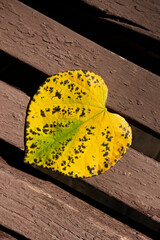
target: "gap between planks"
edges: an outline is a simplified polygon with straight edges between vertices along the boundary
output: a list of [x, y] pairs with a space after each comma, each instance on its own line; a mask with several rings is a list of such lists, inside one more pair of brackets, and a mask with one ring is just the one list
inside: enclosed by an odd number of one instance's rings
[[72, 239], [85, 239], [90, 240], [94, 239], [105, 240], [114, 238], [115, 239], [131, 239], [129, 240], [137, 239], [146, 240], [151, 238], [144, 235], [122, 223], [114, 219], [67, 192], [56, 186], [56, 185], [44, 180], [41, 180], [16, 169], [6, 164], [4, 160], [0, 157], [0, 186], [1, 190], [0, 199], [0, 223], [6, 228], [8, 228], [30, 239], [37, 239], [41, 240], [58, 239], [63, 240]]
[[[0, 231], [0, 239], [3, 240], [16, 240], [18, 239], [5, 232], [1, 230]], [[1, 226], [0, 225], [0, 227], [1, 227]]]
[[[117, 1], [77, 0], [78, 1], [70, 0], [66, 1], [64, 0], [54, 1], [54, 8], [52, 8], [52, 3], [48, 0], [44, 1], [47, 7], [45, 9], [43, 3], [37, 3], [34, 1], [22, 0], [20, 1], [53, 19], [65, 26], [108, 49], [144, 68], [159, 75], [160, 75], [159, 62], [159, 54], [156, 50], [160, 48], [160, 43], [158, 39], [160, 39], [160, 33], [159, 29], [160, 21], [159, 15], [160, 5], [157, 1], [144, 1], [142, 0], [126, 2], [122, 0]], [[148, 22], [148, 16], [150, 17]], [[83, 19], [82, 16], [82, 11], [83, 13]]]
[[[1, 79], [3, 79], [3, 81], [8, 83], [17, 87], [27, 94], [28, 95], [32, 97], [35, 93], [37, 90], [40, 84], [48, 77], [47, 75], [24, 63], [4, 53], [2, 54], [1, 55]], [[141, 125], [138, 123], [129, 118], [125, 118], [130, 124], [132, 128], [133, 141], [132, 142], [132, 148], [133, 148], [146, 155], [159, 161], [160, 161], [160, 144], [156, 134], [152, 135], [149, 130], [149, 132], [148, 133], [148, 128], [143, 125]], [[4, 97], [5, 88], [2, 84], [1, 89], [1, 96]], [[107, 107], [109, 112], [118, 113], [112, 109], [110, 109]], [[22, 74], [23, 76], [23, 82], [22, 79]]]
[[127, 1], [120, 0], [116, 1], [108, 0], [109, 1], [104, 0], [98, 1], [100, 0], [80, 0], [90, 6], [94, 7], [102, 13], [104, 18], [109, 19], [112, 21], [116, 21], [117, 24], [127, 26], [125, 27], [130, 28], [134, 30], [135, 32], [139, 32], [149, 36], [158, 40], [160, 40], [160, 28], [159, 30], [160, 19], [159, 15], [160, 11], [160, 2], [156, 0], [150, 1], [141, 0], [133, 1], [135, 0]]
[[[99, 176], [82, 180], [72, 179], [56, 173], [38, 168], [40, 170], [55, 178], [73, 188], [87, 195], [95, 200], [120, 213], [129, 217], [130, 218], [143, 224], [152, 230], [159, 231], [160, 215], [160, 207], [159, 200], [160, 194], [159, 190], [160, 180], [160, 164], [152, 159], [141, 154], [130, 148], [118, 164], [107, 172]], [[1, 82], [1, 101], [2, 105], [0, 122], [1, 130], [1, 138], [23, 150], [24, 150], [24, 129], [26, 110], [29, 101], [29, 97], [19, 90], [12, 87], [5, 83]]]
[[11, 55], [49, 75], [52, 75], [59, 72], [71, 69], [86, 69], [94, 72], [102, 76], [109, 88], [109, 94], [107, 104], [108, 107], [113, 109], [123, 115], [129, 117], [143, 125], [144, 125], [156, 133], [160, 134], [160, 122], [157, 120], [160, 119], [160, 113], [159, 109], [160, 95], [159, 93], [160, 85], [159, 77], [152, 73], [103, 48], [91, 41], [79, 35], [67, 28], [19, 2], [14, 0], [5, 1], [1, 0], [1, 11], [2, 21], [0, 26], [1, 30], [0, 43], [1, 41], [1, 49], [5, 52]]

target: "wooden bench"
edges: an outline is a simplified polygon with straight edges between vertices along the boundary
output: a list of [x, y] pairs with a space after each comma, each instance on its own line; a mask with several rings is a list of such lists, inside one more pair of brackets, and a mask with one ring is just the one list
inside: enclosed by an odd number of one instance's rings
[[[159, 140], [160, 130], [160, 112], [159, 108], [160, 98], [160, 81], [157, 68], [146, 61], [145, 66], [127, 60], [127, 56], [122, 57], [114, 53], [105, 46], [101, 46], [94, 42], [94, 32], [92, 41], [64, 26], [50, 18], [16, 0], [1, 0], [1, 23], [0, 28], [1, 56], [2, 60], [0, 90], [0, 149], [1, 153], [0, 164], [0, 222], [1, 226], [0, 239], [105, 239], [158, 239], [160, 232], [160, 163], [158, 162], [160, 154], [160, 144]], [[85, 69], [90, 70], [102, 76], [109, 89], [107, 108], [122, 115], [132, 124], [133, 134], [133, 145], [116, 166], [104, 174], [87, 179], [74, 179], [40, 168], [34, 168], [23, 163], [24, 139], [24, 127], [26, 111], [30, 98], [46, 77], [70, 69]], [[153, 41], [158, 45], [160, 36], [158, 26], [159, 21], [158, 14], [160, 6], [157, 0], [147, 5], [143, 1], [133, 5], [133, 0], [129, 8], [121, 1], [107, 5], [106, 1], [86, 0], [79, 3], [85, 9], [93, 9], [104, 14], [103, 21], [99, 23], [105, 32], [110, 21], [121, 28], [116, 31], [122, 32], [122, 38], [127, 38], [128, 31], [132, 31], [133, 36], [137, 34]], [[156, 62], [160, 56], [149, 53], [142, 54], [152, 59]], [[142, 23], [143, 11], [146, 19], [149, 13], [152, 17], [150, 22]], [[144, 141], [149, 136], [143, 152], [140, 142]], [[65, 1], [61, 1], [63, 10], [65, 12]], [[74, 5], [69, 5], [66, 9], [75, 9]], [[101, 17], [97, 13], [97, 23]], [[117, 10], [119, 5], [121, 12]], [[81, 9], [77, 9], [79, 15]], [[57, 10], [59, 5], [56, 2]], [[119, 15], [122, 11], [124, 15]], [[154, 52], [154, 47], [150, 51]], [[137, 136], [142, 136], [139, 140]], [[148, 148], [153, 148], [149, 152]]]

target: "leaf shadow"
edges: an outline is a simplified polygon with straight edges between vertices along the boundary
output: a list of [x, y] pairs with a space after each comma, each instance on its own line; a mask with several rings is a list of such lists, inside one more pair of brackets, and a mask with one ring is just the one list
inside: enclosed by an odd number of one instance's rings
[[0, 139], [0, 145], [1, 153], [2, 161], [4, 160], [9, 165], [28, 174], [38, 178], [45, 181], [49, 181], [54, 184], [78, 198], [84, 201], [103, 212], [131, 227], [144, 234], [145, 234], [153, 239], [158, 239], [158, 232], [160, 231], [159, 227], [159, 223], [150, 218], [137, 210], [132, 208], [123, 202], [103, 192], [86, 182], [85, 183], [85, 179], [78, 179], [66, 176], [58, 172], [53, 172], [48, 169], [44, 169], [40, 167], [34, 167], [30, 165], [23, 162], [24, 155], [24, 151], [23, 151], [9, 143], [4, 141], [5, 140]]
[[0, 53], [0, 60], [1, 64], [0, 69], [0, 80], [4, 81], [10, 85], [19, 89], [26, 93], [29, 96], [33, 96], [37, 90], [39, 86], [43, 83], [48, 76], [48, 75], [33, 67], [13, 57], [2, 51]]

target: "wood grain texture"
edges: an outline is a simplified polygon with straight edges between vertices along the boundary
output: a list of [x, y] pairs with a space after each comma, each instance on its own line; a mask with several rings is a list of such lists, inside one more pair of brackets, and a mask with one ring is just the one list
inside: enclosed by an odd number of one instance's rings
[[7, 143], [8, 142], [21, 149], [24, 149], [24, 127], [26, 112], [27, 107], [30, 98], [25, 94], [19, 90], [8, 85], [0, 81], [0, 133], [0, 138], [4, 139]]
[[160, 27], [159, 29], [160, 21], [160, 1], [158, 0], [148, 1], [150, 0], [135, 0], [137, 1], [131, 0], [127, 1], [123, 0], [114, 1], [110, 0], [100, 0], [102, 1], [96, 0], [81, 0], [91, 6], [93, 6], [102, 11], [105, 19], [105, 12], [106, 14], [106, 19], [112, 21], [116, 22], [116, 24], [118, 24], [127, 27], [125, 28], [130, 28], [137, 32], [139, 32], [156, 39], [160, 40]]
[[1, 49], [5, 52], [24, 62], [29, 64], [43, 72], [51, 75], [70, 69], [86, 69], [95, 72], [103, 77], [109, 89], [109, 95], [107, 103], [108, 107], [119, 113], [129, 117], [153, 130], [158, 133], [160, 133], [160, 123], [158, 120], [160, 117], [160, 112], [159, 107], [160, 97], [159, 93], [160, 85], [159, 77], [152, 73], [103, 48], [91, 41], [79, 35], [56, 22], [17, 1], [13, 0], [6, 1], [2, 0], [1, 3], [1, 23], [0, 27], [1, 31], [0, 39], [1, 45]]
[[[138, 219], [136, 213], [141, 213], [145, 219], [145, 221], [143, 220], [144, 225], [156, 231], [160, 231], [159, 222], [160, 224], [160, 192], [159, 188], [160, 184], [160, 163], [150, 158], [145, 156], [130, 148], [117, 165], [104, 174], [99, 176], [83, 180], [83, 181], [70, 178], [48, 171], [40, 169], [41, 170], [62, 182], [102, 203], [111, 208], [139, 222], [143, 222], [140, 216]], [[19, 90], [12, 87], [5, 83], [1, 82], [0, 103], [1, 101], [3, 107], [0, 119], [0, 126], [2, 126], [0, 133], [0, 137], [6, 141], [11, 143], [21, 149], [24, 149], [24, 129], [26, 108], [29, 101], [29, 98]], [[10, 113], [14, 112], [14, 116]]]
[[0, 198], [0, 223], [4, 226], [9, 228], [30, 239], [48, 240], [51, 239], [88, 239], [86, 240], [95, 239], [99, 240], [114, 239], [149, 239], [149, 238], [110, 217], [93, 207], [82, 201], [49, 182], [43, 181], [36, 178], [13, 168], [7, 165], [4, 160], [0, 157], [0, 187], [1, 191]]
[[38, 168], [41, 171], [66, 184], [76, 190], [81, 192], [95, 200], [101, 203], [119, 213], [126, 216], [131, 219], [157, 232], [160, 232], [160, 188], [159, 190], [160, 182], [160, 164], [154, 160], [139, 153], [136, 150], [130, 149], [128, 151], [118, 164], [116, 166], [105, 173], [96, 177], [80, 180], [65, 177], [57, 173], [52, 172], [46, 169]]

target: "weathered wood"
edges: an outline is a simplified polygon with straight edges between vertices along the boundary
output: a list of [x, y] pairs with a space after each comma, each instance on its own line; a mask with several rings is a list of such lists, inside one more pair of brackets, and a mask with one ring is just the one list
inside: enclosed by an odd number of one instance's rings
[[0, 187], [1, 191], [0, 198], [0, 223], [4, 226], [9, 228], [30, 239], [48, 240], [51, 239], [97, 239], [107, 239], [118, 238], [125, 239], [123, 238], [132, 239], [149, 239], [149, 238], [112, 218], [81, 200], [80, 200], [51, 183], [36, 178], [13, 168], [7, 165], [1, 157], [0, 159]]
[[160, 184], [160, 164], [152, 159], [143, 155], [132, 149], [129, 149], [125, 156], [123, 158], [115, 167], [111, 169], [107, 172], [99, 176], [81, 180], [74, 179], [63, 176], [57, 173], [52, 172], [46, 169], [38, 168], [41, 171], [66, 184], [76, 190], [81, 192], [95, 200], [101, 203], [117, 212], [122, 214], [135, 221], [157, 232], [160, 232], [160, 200], [159, 202], [160, 194], [159, 186]]
[[17, 239], [12, 236], [0, 230], [0, 239], [3, 240], [15, 240]]
[[[49, 0], [45, 0], [45, 9], [43, 3], [36, 3], [36, 1], [21, 0], [20, 1], [53, 19], [91, 40], [110, 50], [144, 68], [156, 74], [160, 75], [159, 62], [160, 59], [159, 52], [156, 50], [160, 49], [160, 41], [154, 36], [156, 31], [154, 27], [155, 21], [157, 24], [157, 29], [158, 27], [158, 7], [153, 6], [155, 1], [145, 1], [145, 6], [143, 6], [145, 13], [141, 12], [137, 12], [135, 8], [138, 6], [144, 5], [144, 1], [109, 1], [109, 4], [103, 1], [85, 1], [81, 0], [77, 1], [71, 0], [62, 0], [54, 1], [54, 9], [52, 6], [52, 2]], [[142, 26], [147, 25], [146, 14], [152, 27], [148, 29]], [[108, 8], [101, 10], [103, 4], [109, 5]], [[146, 18], [142, 18], [144, 14]], [[141, 25], [142, 20], [143, 24]]]
[[24, 149], [24, 125], [26, 113], [27, 106], [30, 98], [25, 94], [19, 90], [8, 85], [0, 81], [0, 133], [0, 137], [6, 141], [21, 149]]
[[159, 91], [160, 87], [159, 77], [154, 74], [143, 69], [136, 65], [88, 40], [63, 26], [19, 2], [14, 0], [5, 1], [3, 0], [1, 2], [1, 36], [0, 34], [1, 49], [7, 53], [29, 64], [43, 72], [51, 75], [60, 71], [64, 71], [70, 69], [87, 69], [96, 73], [103, 77], [109, 88], [109, 95], [107, 103], [107, 106], [115, 111], [131, 118], [153, 130], [156, 132], [160, 133], [160, 124], [158, 120], [160, 117], [159, 105], [160, 99]]
[[[160, 184], [160, 164], [152, 159], [143, 155], [132, 149], [129, 149], [120, 162], [114, 168], [99, 176], [83, 180], [82, 181], [70, 178], [44, 170], [43, 171], [62, 182], [88, 195], [94, 199], [119, 212], [139, 222], [143, 222], [143, 224], [152, 229], [159, 231], [160, 215], [160, 201], [159, 203], [160, 192], [159, 188]], [[6, 141], [11, 143], [24, 150], [24, 128], [26, 108], [30, 98], [19, 90], [12, 87], [5, 83], [1, 82], [0, 102], [2, 103], [0, 113], [1, 111], [0, 124], [1, 127], [0, 132], [0, 137]], [[137, 217], [138, 212], [141, 216]]]
[[25, 94], [19, 90], [8, 85], [0, 81], [0, 138], [4, 139], [7, 143], [8, 142], [21, 149], [24, 149], [24, 125], [26, 113], [27, 106], [30, 98]]
[[[148, 1], [150, 0], [135, 0], [137, 1], [132, 0], [128, 1], [122, 0], [114, 1], [110, 0], [108, 1], [104, 0], [98, 1], [100, 0], [82, 0], [82, 2], [84, 2], [91, 6], [93, 6], [102, 11], [103, 15], [103, 18], [115, 22], [119, 25], [125, 26], [126, 28], [130, 28], [137, 32], [139, 32], [149, 36], [156, 39], [160, 40], [160, 27], [159, 29], [160, 23], [160, 1], [158, 0]], [[106, 18], [105, 16], [106, 13]]]

